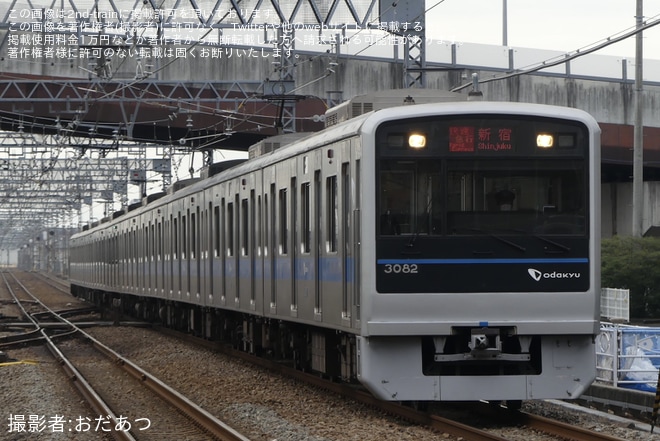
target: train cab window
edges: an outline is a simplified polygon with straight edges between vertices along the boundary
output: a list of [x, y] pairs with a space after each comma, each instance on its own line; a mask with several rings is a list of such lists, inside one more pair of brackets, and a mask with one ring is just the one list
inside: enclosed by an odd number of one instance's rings
[[386, 160], [380, 162], [380, 175], [379, 226], [381, 235], [420, 235], [440, 234], [442, 198], [441, 193], [442, 184], [439, 166], [436, 162], [430, 161], [419, 162], [413, 161]]
[[480, 231], [500, 231], [512, 234], [585, 234], [586, 228], [584, 215], [586, 200], [583, 165], [581, 161], [545, 161], [543, 165], [528, 161], [491, 161], [487, 164], [477, 161], [450, 163], [448, 175], [448, 234], [473, 234]]

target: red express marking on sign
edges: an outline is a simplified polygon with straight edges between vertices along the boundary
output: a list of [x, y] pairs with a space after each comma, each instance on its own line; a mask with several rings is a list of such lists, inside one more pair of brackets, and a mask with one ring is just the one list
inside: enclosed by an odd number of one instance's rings
[[449, 152], [473, 152], [475, 149], [475, 128], [471, 126], [449, 126]]

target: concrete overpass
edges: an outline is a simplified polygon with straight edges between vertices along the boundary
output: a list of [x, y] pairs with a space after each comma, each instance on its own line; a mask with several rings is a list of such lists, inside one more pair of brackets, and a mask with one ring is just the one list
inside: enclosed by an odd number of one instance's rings
[[[219, 43], [159, 46], [160, 50], [118, 52], [121, 48], [113, 43], [54, 41], [50, 47], [41, 40], [20, 40], [21, 31], [0, 29], [0, 127], [5, 130], [60, 135], [109, 140], [109, 144], [98, 143], [101, 150], [119, 141], [151, 141], [193, 148], [245, 150], [256, 140], [282, 130], [314, 130], [321, 127], [321, 116], [326, 107], [351, 97], [375, 91], [402, 88], [411, 68], [405, 61], [407, 46], [402, 40], [369, 31], [348, 35], [337, 29], [296, 33], [299, 44], [293, 47], [283, 76], [284, 59], [275, 46], [266, 40], [253, 44]], [[485, 82], [480, 87], [486, 100], [553, 104], [580, 108], [594, 115], [602, 126], [604, 235], [630, 232], [633, 113], [636, 103], [629, 60], [592, 54], [584, 56], [532, 49], [463, 44], [459, 42], [427, 42], [423, 68], [427, 89], [454, 90], [468, 83], [474, 73]], [[647, 179], [644, 230], [660, 223], [660, 190], [656, 190], [655, 181], [660, 179], [660, 110], [657, 104], [660, 87], [660, 62], [649, 60], [643, 94], [645, 175]], [[526, 70], [563, 59], [567, 62], [528, 74]], [[236, 29], [234, 36], [252, 36], [252, 30]], [[223, 37], [232, 34], [226, 28]], [[106, 57], [106, 48], [114, 51]]]

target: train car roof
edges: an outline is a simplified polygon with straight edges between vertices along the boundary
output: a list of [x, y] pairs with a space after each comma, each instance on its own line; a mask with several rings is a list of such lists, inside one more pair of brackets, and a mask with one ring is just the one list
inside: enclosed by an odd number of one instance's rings
[[200, 180], [174, 192], [93, 228], [74, 234], [73, 238], [106, 228], [142, 214], [156, 207], [164, 205], [200, 191], [216, 184], [259, 169], [267, 165], [276, 163], [291, 156], [303, 153], [312, 149], [354, 136], [362, 132], [372, 132], [380, 123], [401, 118], [411, 118], [438, 115], [487, 113], [492, 114], [501, 114], [536, 115], [544, 113], [551, 117], [573, 119], [579, 120], [589, 125], [592, 130], [599, 130], [597, 123], [591, 115], [579, 109], [541, 104], [479, 101], [450, 102], [419, 104], [388, 108], [363, 114], [303, 138], [281, 148], [244, 162], [208, 178]]
[[174, 192], [108, 221], [93, 228], [73, 234], [72, 239], [82, 236], [86, 236], [96, 231], [113, 226], [131, 218], [136, 217], [154, 208], [165, 205], [171, 202], [198, 192], [216, 184], [259, 169], [264, 166], [272, 163], [276, 163], [291, 156], [358, 134], [363, 123], [373, 112], [357, 117], [319, 132], [314, 133], [291, 144], [258, 157], [244, 162], [208, 178], [200, 180]]

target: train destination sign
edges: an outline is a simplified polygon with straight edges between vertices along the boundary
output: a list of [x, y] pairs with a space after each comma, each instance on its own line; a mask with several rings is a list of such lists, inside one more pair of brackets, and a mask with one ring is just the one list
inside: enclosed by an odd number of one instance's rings
[[449, 152], [478, 152], [482, 151], [486, 152], [510, 152], [514, 151], [513, 129], [504, 127], [480, 127], [463, 125], [461, 126], [449, 126]]

